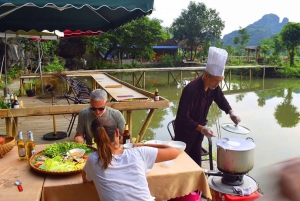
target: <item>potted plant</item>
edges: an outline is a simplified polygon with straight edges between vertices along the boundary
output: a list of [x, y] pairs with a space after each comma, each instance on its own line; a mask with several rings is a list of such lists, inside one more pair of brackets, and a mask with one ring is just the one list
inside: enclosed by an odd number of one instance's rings
[[6, 109], [6, 106], [3, 99], [1, 97], [0, 99], [0, 109]]
[[30, 97], [31, 97], [35, 96], [35, 92], [34, 88], [35, 82], [34, 80], [30, 80], [29, 82], [25, 83], [24, 88], [25, 91], [27, 96]]

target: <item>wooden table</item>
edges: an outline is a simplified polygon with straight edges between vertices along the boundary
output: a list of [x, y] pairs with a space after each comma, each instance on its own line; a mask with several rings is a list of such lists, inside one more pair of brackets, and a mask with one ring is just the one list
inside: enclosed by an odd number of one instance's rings
[[[169, 199], [186, 195], [193, 191], [197, 190], [201, 191], [204, 196], [211, 199], [211, 195], [206, 177], [202, 169], [184, 152], [175, 159], [173, 164], [168, 167], [160, 163], [156, 163], [151, 171], [146, 174], [151, 195], [155, 197], [157, 201]], [[95, 186], [92, 184], [83, 183], [82, 180], [81, 174], [75, 174], [77, 175], [65, 176], [46, 176], [42, 196], [42, 201], [55, 201], [59, 200], [70, 201], [74, 201], [91, 200], [95, 201], [99, 199]]]
[[[28, 161], [18, 161], [17, 147], [16, 146], [0, 160], [1, 165], [0, 180], [0, 200], [11, 201], [19, 200], [26, 201], [55, 201], [59, 200], [68, 201], [99, 200], [99, 198], [95, 186], [92, 184], [83, 183], [80, 172], [79, 174], [62, 176], [54, 175], [44, 175], [31, 170]], [[186, 195], [195, 190], [200, 190], [205, 197], [211, 198], [208, 182], [202, 169], [184, 152], [175, 159], [172, 165], [168, 167], [160, 163], [156, 163], [151, 171], [147, 173], [148, 185], [152, 196], [156, 196], [156, 201], [163, 200]], [[23, 192], [19, 192], [17, 187], [14, 185], [14, 181], [18, 179], [22, 182]], [[45, 149], [45, 144], [41, 145], [36, 145], [36, 150], [39, 151]]]
[[[36, 174], [36, 173], [32, 171], [29, 165], [28, 160], [23, 161], [19, 161], [18, 158], [17, 148], [16, 146], [2, 158], [0, 158], [0, 165], [1, 169], [0, 174], [0, 200], [7, 201], [15, 201], [19, 200], [26, 201], [40, 201], [41, 195], [42, 190], [45, 178], [45, 175]], [[17, 186], [13, 185], [16, 180], [20, 180], [22, 183], [23, 191], [19, 193]], [[44, 145], [37, 146], [37, 151], [44, 149]]]

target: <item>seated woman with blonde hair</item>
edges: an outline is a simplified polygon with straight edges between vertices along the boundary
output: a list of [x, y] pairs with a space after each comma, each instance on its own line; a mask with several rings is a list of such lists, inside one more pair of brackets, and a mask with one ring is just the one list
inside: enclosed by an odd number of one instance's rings
[[105, 117], [98, 117], [91, 123], [92, 131], [94, 135], [94, 140], [97, 145], [97, 151], [90, 154], [87, 160], [82, 173], [83, 182], [94, 182], [99, 196], [100, 200], [111, 201], [123, 200], [138, 201], [153, 201], [154, 199], [151, 195], [149, 190], [146, 176], [147, 172], [147, 169], [151, 169], [155, 163], [175, 159], [179, 154], [178, 150], [167, 145], [151, 144], [135, 144], [135, 147], [131, 149], [125, 149], [120, 148], [119, 137], [119, 132], [113, 120]]

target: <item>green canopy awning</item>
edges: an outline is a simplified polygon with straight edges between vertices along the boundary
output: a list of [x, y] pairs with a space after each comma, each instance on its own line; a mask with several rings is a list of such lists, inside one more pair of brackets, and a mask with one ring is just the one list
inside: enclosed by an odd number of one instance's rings
[[53, 1], [45, 0], [33, 0], [29, 1], [23, 0], [7, 0], [9, 1], [0, 0], [0, 32], [4, 32], [8, 30], [15, 31], [22, 30], [29, 31], [33, 29], [38, 31], [47, 30], [51, 31], [58, 30], [63, 31], [67, 29], [74, 31], [79, 30], [85, 31], [89, 30], [94, 31], [106, 31], [110, 29], [115, 29], [124, 24], [132, 20], [151, 13], [153, 9], [154, 0], [51, 0]]

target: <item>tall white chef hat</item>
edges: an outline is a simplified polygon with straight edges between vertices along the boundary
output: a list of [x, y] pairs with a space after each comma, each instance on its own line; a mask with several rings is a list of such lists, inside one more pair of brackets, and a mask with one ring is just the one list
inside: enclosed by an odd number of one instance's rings
[[226, 62], [228, 55], [227, 51], [226, 50], [214, 47], [210, 47], [209, 50], [208, 59], [206, 67], [206, 71], [211, 75], [216, 76], [223, 76]]

